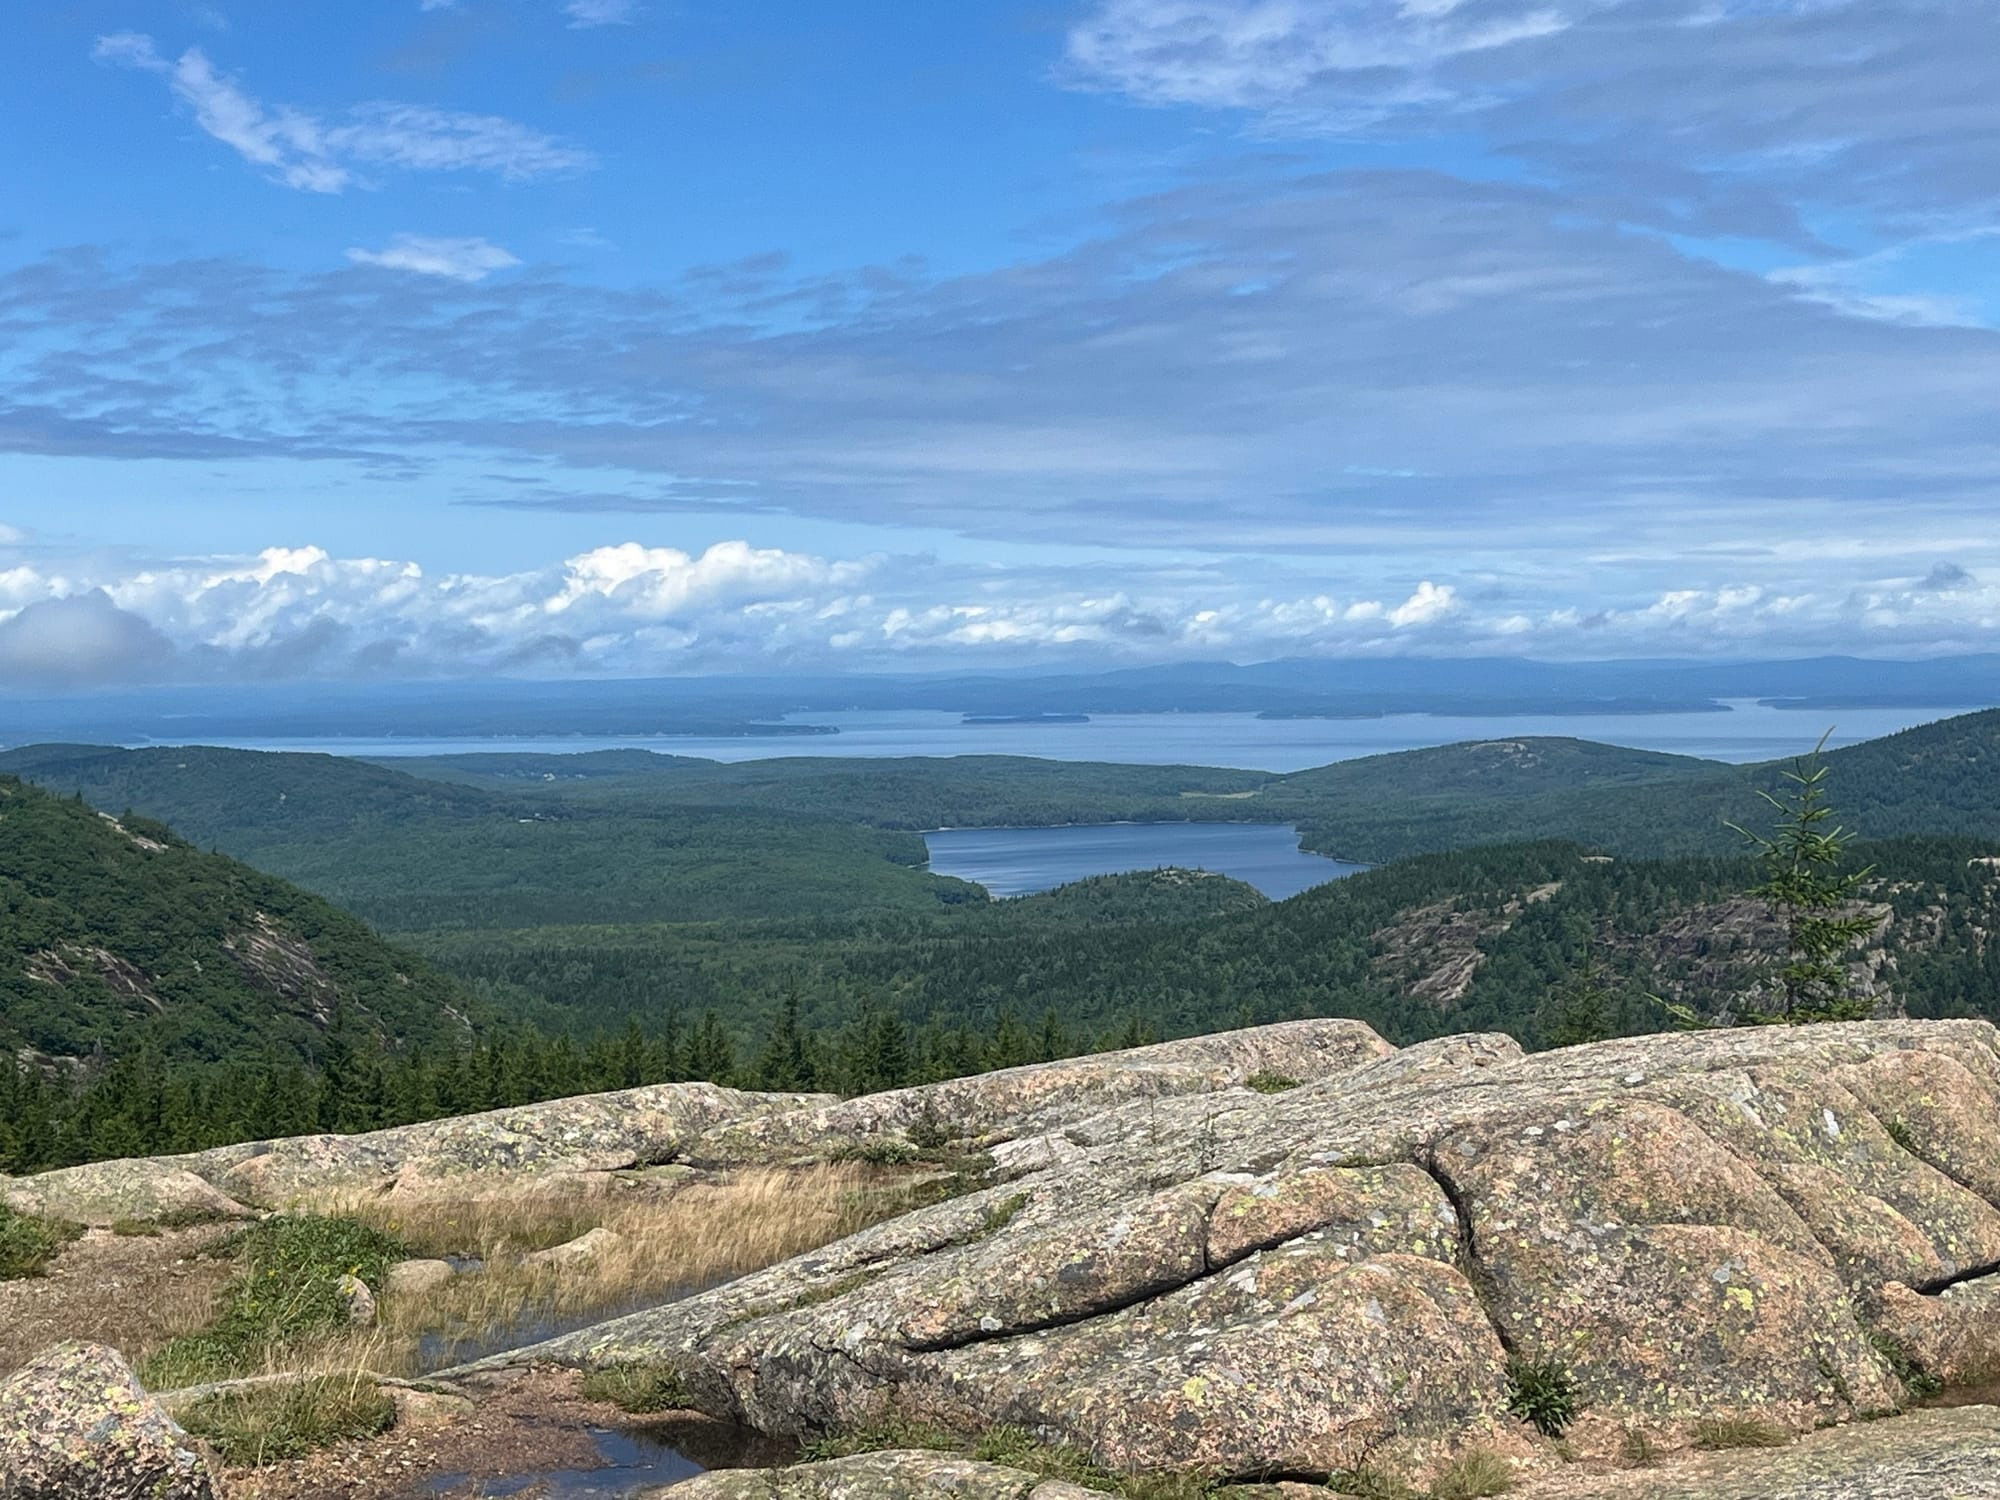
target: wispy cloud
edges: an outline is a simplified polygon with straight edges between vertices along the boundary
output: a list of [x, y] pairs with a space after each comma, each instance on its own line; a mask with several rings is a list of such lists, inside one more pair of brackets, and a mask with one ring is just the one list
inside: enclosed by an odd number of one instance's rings
[[98, 61], [161, 76], [204, 131], [285, 186], [311, 192], [338, 193], [356, 184], [369, 167], [428, 171], [481, 171], [515, 181], [581, 169], [594, 162], [587, 152], [506, 118], [383, 101], [366, 102], [331, 120], [292, 106], [265, 104], [216, 67], [200, 48], [190, 48], [171, 60], [159, 52], [151, 36], [124, 31], [100, 37], [93, 52]]
[[631, 24], [642, 10], [637, 0], [566, 0], [565, 11], [570, 18], [570, 26], [580, 29], [611, 25]]
[[518, 257], [482, 238], [433, 237], [398, 233], [382, 251], [351, 247], [346, 253], [349, 259], [358, 264], [448, 278], [464, 282], [478, 282], [495, 272], [520, 265]]

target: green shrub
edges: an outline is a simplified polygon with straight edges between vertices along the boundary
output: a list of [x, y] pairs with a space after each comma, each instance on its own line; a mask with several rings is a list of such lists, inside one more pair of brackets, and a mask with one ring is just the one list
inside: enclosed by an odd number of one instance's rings
[[1765, 1419], [1752, 1416], [1732, 1416], [1700, 1419], [1694, 1425], [1694, 1446], [1699, 1449], [1714, 1451], [1753, 1448], [1774, 1448], [1790, 1445], [1794, 1435], [1786, 1429]]
[[1029, 1194], [1019, 1193], [1010, 1196], [996, 1203], [989, 1208], [982, 1221], [982, 1234], [989, 1235], [996, 1233], [1013, 1221], [1031, 1200]]
[[173, 1340], [146, 1360], [141, 1375], [148, 1387], [163, 1389], [235, 1377], [256, 1370], [268, 1352], [344, 1326], [349, 1314], [337, 1286], [343, 1276], [353, 1274], [379, 1293], [389, 1266], [406, 1257], [407, 1248], [393, 1237], [350, 1218], [276, 1214], [230, 1237], [216, 1252], [236, 1258], [240, 1269], [225, 1290], [221, 1314], [205, 1330]]
[[612, 1366], [592, 1371], [585, 1376], [581, 1386], [582, 1394], [588, 1399], [607, 1402], [630, 1414], [647, 1414], [688, 1409], [691, 1405], [690, 1393], [680, 1372], [667, 1365], [634, 1363]]
[[1507, 1373], [1510, 1389], [1509, 1410], [1530, 1423], [1549, 1438], [1560, 1438], [1574, 1420], [1578, 1409], [1576, 1382], [1566, 1369], [1552, 1361], [1531, 1361], [1516, 1358], [1508, 1362]]
[[83, 1231], [80, 1225], [19, 1213], [0, 1205], [0, 1281], [39, 1276], [64, 1245], [79, 1237]]
[[294, 1458], [339, 1441], [376, 1436], [395, 1423], [395, 1401], [370, 1380], [348, 1376], [320, 1376], [223, 1392], [203, 1398], [180, 1413], [181, 1425], [189, 1432], [210, 1442], [227, 1462], [238, 1465], [256, 1465]]

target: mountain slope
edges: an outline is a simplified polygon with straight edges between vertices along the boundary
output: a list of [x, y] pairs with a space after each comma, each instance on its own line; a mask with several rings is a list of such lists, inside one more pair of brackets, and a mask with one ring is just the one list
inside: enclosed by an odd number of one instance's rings
[[222, 856], [202, 852], [158, 823], [132, 816], [118, 820], [10, 777], [0, 777], [0, 1044], [56, 1057], [128, 1053], [144, 1045], [185, 1059], [245, 1055], [273, 1045], [309, 1057], [336, 1023], [387, 1040], [439, 1042], [466, 1034], [472, 1002], [461, 988], [418, 958], [390, 947], [359, 921], [309, 893]]

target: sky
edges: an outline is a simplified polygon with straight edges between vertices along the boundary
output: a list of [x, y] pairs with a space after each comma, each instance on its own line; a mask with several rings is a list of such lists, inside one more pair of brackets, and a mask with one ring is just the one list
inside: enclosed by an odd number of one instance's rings
[[2000, 607], [2000, 6], [1973, 0], [995, 0], [974, 5], [772, 0], [50, 0], [11, 17], [0, 75], [0, 686], [51, 689], [140, 681], [996, 668], [1297, 656], [1912, 656], [1996, 648]]

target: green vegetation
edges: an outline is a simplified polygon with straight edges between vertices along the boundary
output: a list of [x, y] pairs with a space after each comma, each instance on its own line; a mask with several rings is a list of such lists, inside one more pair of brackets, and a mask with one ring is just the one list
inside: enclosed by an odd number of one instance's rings
[[1871, 913], [1853, 909], [1873, 870], [1842, 868], [1849, 836], [1829, 823], [1834, 814], [1825, 794], [1829, 769], [1818, 751], [1784, 773], [1790, 788], [1785, 796], [1762, 794], [1780, 818], [1771, 836], [1737, 830], [1756, 847], [1765, 878], [1750, 894], [1769, 903], [1786, 929], [1786, 961], [1776, 974], [1779, 1002], [1775, 1012], [1753, 1018], [1794, 1024], [1865, 1018], [1873, 1006], [1850, 995], [1845, 958], [1857, 943], [1873, 932], [1879, 920]]
[[233, 1256], [239, 1268], [225, 1291], [221, 1312], [207, 1329], [172, 1340], [145, 1361], [141, 1374], [148, 1388], [169, 1389], [256, 1373], [269, 1355], [347, 1326], [347, 1310], [338, 1288], [342, 1278], [351, 1274], [379, 1293], [389, 1266], [408, 1254], [399, 1240], [353, 1219], [276, 1214], [232, 1236], [216, 1253]]
[[1445, 1467], [1434, 1480], [1429, 1492], [1431, 1500], [1479, 1500], [1508, 1493], [1516, 1486], [1513, 1465], [1498, 1455], [1486, 1450], [1471, 1450]]
[[306, 1377], [216, 1393], [189, 1405], [179, 1418], [186, 1431], [211, 1443], [226, 1462], [237, 1465], [259, 1465], [295, 1458], [337, 1442], [377, 1436], [395, 1424], [395, 1401], [364, 1375]]
[[1944, 1384], [1937, 1376], [1924, 1369], [1910, 1354], [1901, 1341], [1886, 1332], [1875, 1330], [1868, 1333], [1868, 1341], [1878, 1356], [1903, 1385], [1910, 1399], [1921, 1402], [1937, 1395], [1944, 1389]]
[[607, 1402], [630, 1414], [653, 1414], [690, 1408], [691, 1402], [685, 1382], [678, 1370], [666, 1365], [627, 1363], [591, 1371], [582, 1379], [581, 1390], [586, 1399]]
[[20, 1213], [0, 1204], [0, 1282], [40, 1275], [65, 1245], [81, 1235], [82, 1226]]
[[1577, 1384], [1567, 1369], [1552, 1361], [1533, 1361], [1516, 1358], [1508, 1362], [1509, 1410], [1530, 1423], [1549, 1438], [1561, 1438], [1575, 1420], [1579, 1409]]
[[1285, 1092], [1300, 1086], [1301, 1080], [1286, 1075], [1268, 1071], [1261, 1071], [1249, 1077], [1245, 1082], [1245, 1086], [1255, 1092], [1266, 1094], [1273, 1094]]
[[[253, 1054], [269, 1046], [313, 1057], [331, 1024], [342, 1023], [358, 1037], [442, 1043], [463, 1038], [471, 997], [424, 962], [385, 944], [363, 925], [318, 897], [220, 855], [204, 854], [160, 824], [127, 813], [116, 820], [8, 777], [0, 777], [0, 1048], [73, 1058], [100, 1049], [120, 1056], [150, 1049], [173, 1061]], [[0, 1155], [7, 1149], [6, 1123], [0, 1123]]]

